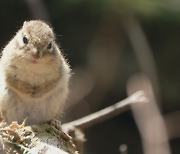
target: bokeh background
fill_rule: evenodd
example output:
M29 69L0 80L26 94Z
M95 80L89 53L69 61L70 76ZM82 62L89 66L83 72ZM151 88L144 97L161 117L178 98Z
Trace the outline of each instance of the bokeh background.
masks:
M1 51L15 33L22 25L25 20L40 19L45 21L51 24L57 36L57 42L61 45L62 51L68 60L72 68L73 74L70 86L71 92L65 110L63 121L66 122L74 120L109 106L127 97L131 94L139 89L146 91L151 98L150 102L152 105L136 109L134 106L131 110L104 122L84 130L86 135L87 141L85 145L84 153L89 154L164 154L180 154L180 147L180 82L180 0L176 0L172 1L168 0L132 0L45 0L0 0L0 45ZM128 149L124 153L121 151L122 145L126 145Z

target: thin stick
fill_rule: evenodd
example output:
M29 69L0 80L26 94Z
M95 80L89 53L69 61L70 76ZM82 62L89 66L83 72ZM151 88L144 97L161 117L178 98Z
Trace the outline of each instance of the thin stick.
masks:
M153 53L146 36L140 23L136 18L130 17L124 25L124 28L135 52L136 57L139 63L139 65L142 71L143 72L149 76L152 82L154 91L155 91L155 96L159 99L160 92L160 88L159 83L158 73L154 56L153 57Z
M129 109L130 109L130 104L146 103L149 100L146 97L144 92L143 91L139 91L137 92L125 99L113 105L99 111L84 117L79 119L62 125L62 128L65 130L69 130L70 128L74 128L74 127L82 129L85 129L102 122L106 120L110 119L120 114Z

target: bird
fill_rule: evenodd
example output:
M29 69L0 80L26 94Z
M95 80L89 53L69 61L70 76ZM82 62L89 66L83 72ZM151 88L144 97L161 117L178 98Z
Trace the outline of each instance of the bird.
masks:
M22 27L19 29L15 35L4 48L2 51L2 56L0 60L0 108L2 115L3 119L8 123L15 121L19 122L23 122L26 117L28 125L44 123L53 119L59 119L62 115L64 106L68 96L69 90L69 82L71 75L71 69L69 64L56 41L56 37L52 27L48 24L43 21L39 20L32 20L24 22Z

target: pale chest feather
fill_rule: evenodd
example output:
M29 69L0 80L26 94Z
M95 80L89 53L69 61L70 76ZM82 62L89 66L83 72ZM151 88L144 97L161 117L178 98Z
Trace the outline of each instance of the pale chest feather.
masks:
M32 85L40 85L46 82L46 81L50 81L56 78L61 75L60 72L60 68L54 67L50 65L46 65L40 66L42 65L38 65L32 66L34 65L28 65L28 69L27 66L22 67L24 66L19 67L17 66L12 66L15 68L10 68L10 74L15 77L22 81L26 82Z
M29 120L28 124L41 123L52 119L62 112L65 101L67 96L68 90L69 73L66 69L62 71L62 74L60 74L56 73L54 69L44 68L38 72L32 71L22 71L21 69L11 70L12 75L14 75L22 80L27 81L25 82L30 82L30 84L35 85L35 84L40 85L44 83L46 83L46 81L51 81L56 75L60 75L60 77L56 85L46 93L41 96L42 97L34 98L32 97L27 94L20 92L17 90L9 88L4 81L6 76L2 76L1 80L3 81L1 85L0 91L3 92L1 96L0 97L1 102L1 106L4 106L6 111L6 117L7 121L16 121L22 122L27 116Z
M12 94L11 95L11 99L8 101L12 102L8 105L8 110L6 110L7 120L10 121L19 120L17 121L22 122L27 116L28 118L28 124L42 123L50 120L54 118L59 114L62 112L62 111L66 96L67 95L66 92L60 89L56 89L58 90L54 90L53 94L50 95L46 97L35 99L29 99L23 100L20 98Z
M67 96L68 90L67 81L66 81L62 79L58 83L55 88L51 89L52 90L42 96L43 97L35 98L29 97L28 95L18 92L16 92L13 90L3 86L0 89L3 93L1 93L0 99L2 104L0 105L5 109L6 115L6 119L8 122L15 121L22 122L27 116L28 118L28 124L42 123L50 120L54 118L55 118L62 113L64 104Z

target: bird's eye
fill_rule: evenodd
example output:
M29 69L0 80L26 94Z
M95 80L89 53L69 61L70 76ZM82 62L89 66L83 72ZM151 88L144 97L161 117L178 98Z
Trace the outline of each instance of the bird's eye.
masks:
M49 51L52 47L52 42L50 42L47 47L48 50L49 48Z
M28 44L28 40L27 36L24 36L23 38L23 42L24 44Z

